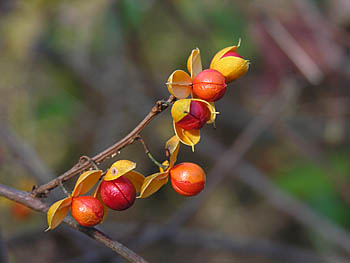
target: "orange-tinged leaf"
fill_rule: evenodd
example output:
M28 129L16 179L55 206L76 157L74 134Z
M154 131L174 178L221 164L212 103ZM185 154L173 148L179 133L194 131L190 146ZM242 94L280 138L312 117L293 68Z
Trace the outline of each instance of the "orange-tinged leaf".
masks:
M205 104L208 109L210 113L210 119L206 122L209 124L213 123L215 121L216 117L216 116L218 113L217 111L216 113L215 106L214 102L208 102L204 100L200 99L191 99L193 100L201 102Z
M167 85L169 92L177 98L179 99L183 99L187 97L191 94L192 88L192 80L188 73L184 71L180 70L176 70L169 76L168 80Z
M197 49L193 49L187 61L187 67L192 79L199 73L202 71L202 65L201 61L200 52L199 48L195 48Z
M175 164L177 157L179 149L180 144L178 143L180 142L178 137L176 135L172 137L166 142L166 143L165 147L167 151L169 151L170 156L170 160L169 167L171 167Z
M120 161L116 161L108 170L104 178L105 181L109 181L114 180L122 176L128 172L136 168L136 163L133 162L128 160L118 160Z
M66 198L56 202L52 205L50 207L47 213L48 229L45 231L51 230L55 228L62 222L64 218L67 214L68 213L71 206L72 201L72 197L68 197Z
M146 198L148 197L159 190L162 186L168 182L168 171L164 172L156 173L145 178L144 182L141 188L140 195L136 198Z
M102 181L102 179L98 184L98 185L93 193L93 197L97 198L101 203L103 205L104 211L104 215L101 222L102 223L105 219L109 210L109 209L104 203L101 197L100 193L100 189Z
M125 177L131 181L135 188L137 193L140 193L141 191L142 184L144 183L145 177L140 173L135 171L131 171L125 174L124 173L124 178Z
M171 109L171 115L174 121L177 122L178 122L186 116L190 111L191 99L182 99L175 101Z
M196 145L200 140L200 130L185 130L177 125L173 120L173 124L176 135L183 144L187 145L192 147L192 151L194 151L194 145Z
M75 197L82 195L83 195L89 191L99 180L102 174L102 171L100 170L90 170L92 171L87 171L80 175L77 181L73 190L72 196Z

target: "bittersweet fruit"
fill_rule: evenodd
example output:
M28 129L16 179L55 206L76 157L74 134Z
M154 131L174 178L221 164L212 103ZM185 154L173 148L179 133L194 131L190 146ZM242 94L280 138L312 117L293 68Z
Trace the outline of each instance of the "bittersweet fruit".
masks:
M177 125L186 130L199 129L201 129L207 121L208 121L210 117L210 113L206 105L203 103L199 101L189 100L179 100L174 103L171 113L174 120L179 117L178 116L178 109L183 109L182 104L181 106L179 105L184 103L182 102L190 103L188 112L182 112L180 116L185 116L180 119L180 120L176 122Z
M225 77L218 71L213 69L206 69L199 73L193 80L193 89L192 91L194 96L209 102L213 102L218 100L224 96L226 89Z
M201 167L196 164L188 162L184 162L177 165L170 169L170 173L171 183L175 191L180 194L186 196L192 196L197 194L201 192L205 185L205 181L206 177L205 173Z
M71 213L74 218L80 225L90 227L94 226L98 224L102 221L104 214L104 210L103 206L99 200L98 199L91 196L79 196L77 197L73 197L72 200L72 208Z
M105 205L111 209L121 211L127 209L132 206L135 201L136 197L136 190L134 186L131 181L126 178L122 176L114 180L101 182L100 191L101 198Z

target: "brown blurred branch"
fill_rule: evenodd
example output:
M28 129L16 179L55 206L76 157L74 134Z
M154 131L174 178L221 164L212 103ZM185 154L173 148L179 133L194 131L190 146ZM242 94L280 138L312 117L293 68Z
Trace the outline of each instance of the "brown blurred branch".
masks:
M166 102L158 100L146 117L127 135L122 139L108 148L103 151L92 158L91 158L95 163L100 163L109 158L113 155L128 145L132 144L138 136L140 132L144 129L153 118L167 108L173 102L175 98L171 95ZM60 182L64 182L75 176L81 172L91 167L92 166L90 162L85 161L83 164L79 162L69 170L60 176L53 180L47 183L36 188L32 191L33 196L38 196L45 195L51 190L58 186Z
M89 228L83 227L67 216L63 221L72 228L77 230L87 235L93 239L103 244L107 247L111 249L122 256L130 262L147 263L147 261L137 254L117 241L112 239L102 232L94 228ZM28 192L20 191L16 189L5 186L0 184L0 195L9 199L20 203L36 211L44 213L48 212L48 206L43 203L40 199L34 197Z

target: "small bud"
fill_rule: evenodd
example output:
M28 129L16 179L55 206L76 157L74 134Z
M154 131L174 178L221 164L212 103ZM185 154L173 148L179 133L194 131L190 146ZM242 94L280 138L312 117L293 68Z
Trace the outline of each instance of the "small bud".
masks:
M114 210L122 211L127 209L132 206L136 198L136 190L134 186L129 179L122 176L114 180L108 181L104 181L101 183L100 192L102 200L106 206Z
M245 59L236 52L237 48L239 47L240 43L238 45L225 48L218 52L216 54L213 58L210 65L210 69L214 69L222 73L226 80L226 84L244 75L248 71L249 65L249 61Z
M192 91L194 96L209 102L213 102L218 100L224 96L226 89L225 77L218 71L213 69L206 69L199 73L193 80L193 89Z
M170 169L170 173L171 183L175 191L180 194L186 196L191 196L196 195L204 189L206 176L205 173L201 167L193 163L185 162L177 165Z
M174 120L178 126L186 130L201 129L204 125L210 118L210 113L207 106L203 102L187 99L185 100L179 100L175 102L172 108L171 113Z
M90 227L94 226L98 224L102 221L104 214L104 210L103 206L100 201L96 198L91 196L77 196L79 197L74 197L72 200L72 208L71 213L74 218L79 224L83 226Z

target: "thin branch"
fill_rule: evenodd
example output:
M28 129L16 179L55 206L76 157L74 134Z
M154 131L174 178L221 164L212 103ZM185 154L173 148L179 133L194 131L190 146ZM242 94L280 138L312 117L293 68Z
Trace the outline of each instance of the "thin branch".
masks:
M138 135L147 125L154 117L166 109L176 99L172 95L165 101L157 101L156 103L146 117L127 135L122 139L116 143L95 156L91 159L98 164L109 158L116 153L128 145L132 144L135 140ZM72 178L83 171L91 167L91 162L87 161L83 163L78 163L69 170L60 176L53 180L45 184L38 187L32 191L33 196L40 196L45 195L51 190L58 186L60 182L64 182Z
M143 263L147 263L147 261L137 254L117 241L112 239L105 234L99 230L95 228L89 228L83 227L67 216L64 220L65 223L71 227L87 235L93 239L103 244L107 247L111 249L122 256L126 259L131 262ZM0 185L0 195L12 200L16 201L38 212L47 213L49 207L43 203L40 199L34 197L28 192L21 191L4 185Z

